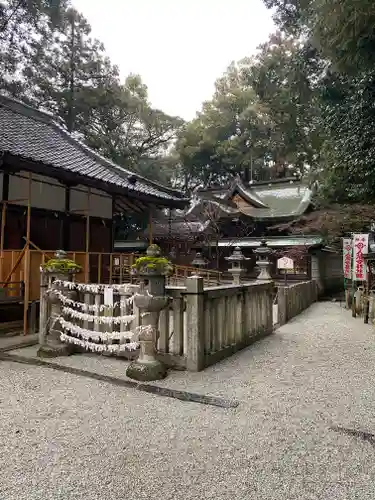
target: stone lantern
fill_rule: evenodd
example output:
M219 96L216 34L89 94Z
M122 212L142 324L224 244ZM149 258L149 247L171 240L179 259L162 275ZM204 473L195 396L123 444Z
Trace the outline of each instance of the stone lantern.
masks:
M76 299L76 292L73 290L65 290L55 282L58 281L70 281L73 275L81 271L81 267L71 260L67 258L66 252L62 250L57 250L53 259L47 262L41 269L40 317L39 338L39 348L37 354L40 357L54 357L70 355L74 350L74 346L61 342L60 337L63 330L61 326L60 319L62 312L62 307L61 302L58 296L59 292L64 294L68 299Z
M227 270L232 274L233 278L233 283L240 286L241 279L241 275L246 271L242 266L243 261L249 260L249 258L246 258L239 247L236 247L233 252L230 256L224 258L233 266Z
M195 267L199 269L202 269L208 265L208 261L204 258L201 252L197 252L194 259L191 263L193 267Z
M134 295L134 304L140 310L141 316L141 322L139 338L140 348L140 353L138 359L132 362L129 366L126 372L127 376L133 379L141 381L148 381L157 380L165 378L167 371L165 365L156 359L156 347L159 334L158 326L160 313L169 303L169 299L165 294L165 279L171 266L168 260L160 256L160 249L155 245L151 245L147 250L146 257L138 259L138 264L136 260L136 272L141 281L140 292Z
M273 251L268 247L265 239L262 239L259 247L254 250L254 255L255 253L257 259L256 264L260 272L257 278L257 281L268 281L272 280L272 278L269 271L270 271L271 262L270 262L269 258Z

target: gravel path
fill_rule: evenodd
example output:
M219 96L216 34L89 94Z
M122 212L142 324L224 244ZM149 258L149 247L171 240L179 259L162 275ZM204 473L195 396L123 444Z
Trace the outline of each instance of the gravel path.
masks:
M256 500L375 499L375 445L356 437L332 431L329 427L335 425L375 432L374 402L375 348L374 329L353 318L336 304L319 303L279 330L276 334L200 374L173 373L163 384L204 393L222 394L240 399L241 403L237 409L227 410L155 396L47 369L4 362L0 362L0 500L103 500L140 500L160 497L164 500L185 499ZM120 369L119 361L105 360L107 364ZM84 364L95 363L95 358L86 358Z

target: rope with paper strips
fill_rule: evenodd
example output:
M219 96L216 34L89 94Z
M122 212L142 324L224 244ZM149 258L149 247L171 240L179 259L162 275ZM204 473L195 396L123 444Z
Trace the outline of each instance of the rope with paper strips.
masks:
M95 300L95 304L87 303L89 299L86 295L85 302L76 301L64 295L61 290L52 287L48 292L58 298L62 306L61 316L57 318L63 330L60 338L62 342L76 345L86 350L93 352L117 354L127 351L133 351L139 348L138 338L142 330L149 327L138 326L131 329L131 325L135 318L132 309L135 287L131 285L111 285L75 283L68 281L56 280L53 284L63 289L88 294L94 294L100 298ZM120 300L114 301L114 294L120 295ZM114 332L113 327L117 328ZM91 330L88 325L92 326ZM125 310L126 314L122 314Z

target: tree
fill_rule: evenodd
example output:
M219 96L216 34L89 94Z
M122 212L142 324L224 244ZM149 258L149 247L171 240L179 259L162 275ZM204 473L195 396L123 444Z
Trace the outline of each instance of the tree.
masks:
M352 203L373 203L375 196L375 141L373 132L375 125L375 119L373 109L373 104L375 97L375 70L351 79L346 76L334 74L326 78L323 90L323 115L326 132L328 137L323 146L322 157L325 167L321 174L322 193L326 200L333 202Z
M375 219L375 205L365 204L327 204L319 206L319 209L296 220L283 224L278 225L274 227L282 231L286 230L294 234L318 234L323 237L324 243L332 245L338 245L341 249L341 238L349 234L354 233L368 232Z
M261 47L257 57L246 59L230 66L224 76L216 82L216 90L212 100L205 103L199 116L185 127L180 136L176 146L187 184L200 184L204 186L226 182L239 174L247 180L251 178L263 180L302 172L318 163L321 136L319 126L319 107L315 79L321 68L313 50L292 37L276 33Z
M31 40L37 38L40 32L47 29L52 29L60 24L61 20L61 16L67 6L68 0L0 0L0 88L14 96L23 98L26 82L22 75L22 71L28 64L28 56Z
M62 16L60 25L56 30L48 26L41 30L37 39L30 40L27 58L27 66L22 68L22 76L26 82L24 93L32 105L46 109L60 118L70 132L77 131L83 133L91 105L95 104L111 85L115 83L118 75L117 68L112 66L105 54L103 45L90 37L91 29L85 18L74 9L67 9Z
M307 44L303 44L300 39L277 32L270 36L269 41L260 47L260 52L254 64L245 67L247 83L255 90L260 101L266 109L271 126L267 144L267 153L274 165L274 176L284 176L288 173L304 174L307 167L316 167L318 160L321 143L320 116L318 97L318 89L315 83L321 70L321 63L316 57L316 52Z
M32 24L37 22L42 16L46 16L50 22L55 23L53 24L59 23L61 13L67 6L70 0L2 0L0 4L0 33L2 37L5 37L17 28L19 22Z
M147 88L138 75L130 75L126 80L124 85L115 82L107 91L103 93L97 101L90 106L84 129L84 134L89 145L97 149L103 154L112 158L116 162L127 167L144 171L149 169L150 165L157 165L153 172L162 171L166 162L163 163L162 158L176 135L183 122L180 118L167 115L161 111L153 109L148 102Z
M347 203L372 203L375 196L374 155L375 149L373 105L375 76L374 65L375 32L373 27L375 19L375 8L373 2L366 0L264 0L267 6L275 8L275 18L281 28L290 33L303 33L304 47L311 46L316 52L321 70L317 72L316 85L320 89L319 104L321 112L320 128L323 139L320 158L320 177L322 193L327 201Z
M348 71L355 75L360 71L373 67L375 60L375 3L371 0L263 0L267 7L275 9L274 19L280 28L289 33L296 34L303 34L305 38L309 38L320 49L322 56L330 61L341 71Z
M197 117L184 128L177 141L176 150L180 160L186 185L192 187L199 184L205 187L217 183L225 183L231 180L234 175L253 169L253 173L260 171L264 165L264 141L267 136L269 126L267 122L267 116L253 89L244 83L242 63L236 64L232 63L223 77L217 80L215 93L212 100L204 103L202 111Z
M164 157L183 121L176 117L171 117L159 110L153 109L148 101L147 88L138 75L130 75L124 83L120 82L117 69L106 55L103 44L91 36L91 28L84 16L69 6L67 1L39 0L18 2L10 0L2 4L2 16L4 31L0 37L0 89L31 105L52 112L67 130L76 134L82 141L119 164L142 173L146 172L159 181L171 180L171 162ZM52 10L58 6L59 16L52 19Z

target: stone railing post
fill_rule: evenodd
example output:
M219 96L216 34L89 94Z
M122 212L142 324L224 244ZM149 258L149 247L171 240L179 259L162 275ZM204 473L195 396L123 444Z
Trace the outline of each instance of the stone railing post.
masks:
M204 287L203 278L196 276L186 278L186 304L187 326L187 359L186 366L189 371L199 371L203 370L205 366L204 355L204 327L205 323L204 314Z
M39 323L39 339L38 341L40 346L45 345L46 341L47 334L48 312L47 293L48 285L48 278L41 268L40 273L40 300Z
M138 274L141 279L141 284L139 292L134 295L133 300L136 314L138 309L141 315L141 324L139 338L140 350L138 359L133 361L128 367L126 372L127 376L133 379L141 381L150 381L163 379L167 374L167 370L164 364L159 361L156 357L156 350L158 338L160 334L158 327L160 314L161 311L169 305L169 299L165 293L165 274L163 274L165 268L165 264L160 256L160 250L154 246L150 246L147 251L148 260L146 266L142 267L142 260L138 270Z
M288 320L288 313L287 315L288 307L288 287L284 287L280 286L278 288L277 294L278 316L278 324L281 326L285 324Z
M37 354L40 357L54 357L70 355L74 350L74 346L70 344L64 344L60 339L62 331L60 320L62 313L62 305L56 292L65 292L66 297L74 299L75 295L75 291L64 291L53 281L60 280L71 280L72 274L77 271L73 266L71 270L63 271L59 264L67 260L65 251L56 251L55 258L51 261L51 266L41 270L41 288L40 319L39 348Z
M62 309L60 301L56 294L59 291L63 292L53 281L50 289L45 291L45 302L43 316L47 318L47 323L43 333L39 336L42 342L38 350L37 355L40 357L53 357L70 355L73 351L73 346L69 344L64 344L60 339L62 331L60 320ZM55 279L63 280L67 278L66 274L54 275ZM69 299L72 295L72 292L69 292ZM47 315L45 312L47 309Z
M273 327L273 283L268 290L267 290L265 299L266 321L265 325L266 333L272 333L274 328Z

